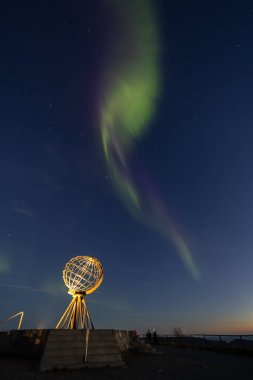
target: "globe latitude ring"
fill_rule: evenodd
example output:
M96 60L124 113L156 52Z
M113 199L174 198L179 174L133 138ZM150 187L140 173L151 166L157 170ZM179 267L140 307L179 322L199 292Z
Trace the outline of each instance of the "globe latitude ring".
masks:
M68 293L72 295L72 300L63 314L56 327L56 329L77 329L79 328L89 330L90 328L95 329L85 301L86 294L89 294L95 291L100 285L103 279L104 274L102 265L96 257L84 256L78 256L73 258L67 263L63 272L63 279L65 284L69 290Z
M63 272L63 279L65 284L69 289L69 293L73 295L80 293L86 294L90 294L96 290L101 284L103 280L103 268L99 260L94 257L86 256L78 256L73 258L67 263Z

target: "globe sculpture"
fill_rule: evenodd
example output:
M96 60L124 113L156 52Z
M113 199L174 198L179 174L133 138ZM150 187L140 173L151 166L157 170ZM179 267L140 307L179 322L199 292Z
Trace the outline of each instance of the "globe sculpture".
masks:
M65 284L69 289L68 293L72 295L72 300L65 311L55 329L79 329L77 328L87 329L94 328L85 300L85 296L92 293L99 287L102 282L104 273L103 268L99 260L94 257L86 256L78 256L73 258L67 263L63 272L63 279Z

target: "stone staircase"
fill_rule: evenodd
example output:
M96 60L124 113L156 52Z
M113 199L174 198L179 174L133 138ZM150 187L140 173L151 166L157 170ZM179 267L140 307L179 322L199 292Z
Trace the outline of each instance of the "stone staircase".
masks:
M114 330L90 330L88 348L87 362L86 363L87 367L104 367L108 366L113 367L125 367L125 364L122 359L114 334Z
M85 354L85 332L82 330L50 330L48 336L47 340L41 360L39 371L49 371L55 369L70 369L81 368L85 366L84 358Z
M104 367L108 366L113 367L126 367L121 357L114 333L114 330L89 330L88 349L87 361L85 363L86 331L84 330L50 330L41 360L40 367L40 371L49 371L55 369L76 369L84 367Z

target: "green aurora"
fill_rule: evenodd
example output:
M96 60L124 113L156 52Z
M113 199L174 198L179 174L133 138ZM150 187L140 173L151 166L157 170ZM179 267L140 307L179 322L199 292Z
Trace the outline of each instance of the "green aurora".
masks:
M130 168L129 162L135 147L135 140L141 138L148 128L156 110L157 100L161 93L161 72L159 60L160 44L158 24L153 4L148 0L136 0L120 3L111 1L120 21L120 31L117 36L121 41L112 46L110 59L105 71L105 82L104 95L100 110L101 120L100 129L104 154L116 191L130 212L137 218L143 222L150 225L173 244L185 266L189 269L194 279L199 279L199 273L188 247L184 240L175 227L165 208L157 198L149 197L152 201L147 202Z

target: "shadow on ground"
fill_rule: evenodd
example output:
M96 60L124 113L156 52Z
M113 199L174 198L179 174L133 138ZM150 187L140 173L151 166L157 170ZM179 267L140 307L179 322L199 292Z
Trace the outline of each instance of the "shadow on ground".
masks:
M158 348L157 353L127 353L123 355L123 359L127 365L126 369L115 368L91 369L85 369L70 371L61 371L45 373L40 373L36 370L38 363L33 360L4 356L0 357L0 375L1 380L33 380L56 379L54 380L68 379L105 380L109 379L132 380L159 379L163 380L168 379L172 380L191 379L207 380L212 379L219 380L224 379L235 380L239 379L248 380L253 380L253 361L251 357L243 357L225 353L188 349L179 349L162 346Z

